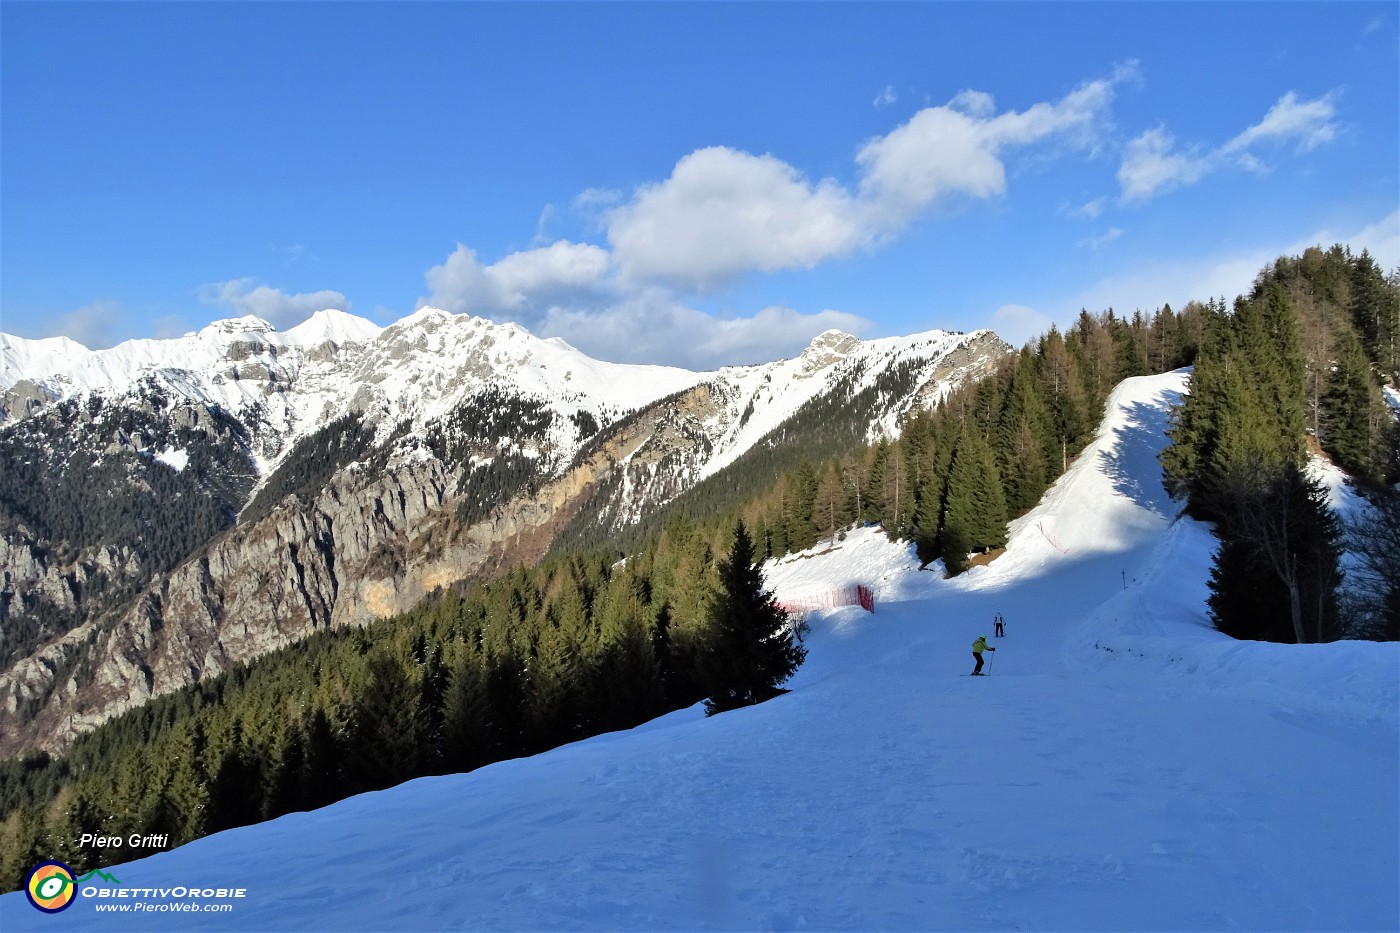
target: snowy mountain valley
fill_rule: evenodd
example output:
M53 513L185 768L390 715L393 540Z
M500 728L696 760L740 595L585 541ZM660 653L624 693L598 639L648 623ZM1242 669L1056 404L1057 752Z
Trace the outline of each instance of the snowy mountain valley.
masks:
M911 409L930 407L958 385L988 372L1011 350L992 333L928 333L866 341L833 331L821 335L797 358L706 373L595 361L556 339L540 340L514 325L426 308L388 327L330 309L283 333L254 317L222 321L175 340L138 340L92 352L65 338L30 340L0 335L0 569L0 755L38 747L54 752L113 715L331 627L354 625L409 609L438 589L538 559L559 541L610 538L719 474L734 494L753 487L734 467L759 451L780 465L893 434Z
M1395 930L1400 923L1399 644L1349 641L1299 646L1234 640L1212 629L1205 615L1206 581L1216 540L1161 490L1168 412L1189 378L1179 372L1126 380L1113 392L1096 438L1033 509L1012 522L1004 554L953 579L920 568L911 548L867 527L766 565L767 582L780 599L797 600L858 582L874 589L875 612L853 607L811 611L808 659L782 698L707 719L696 706L646 724L464 774L425 779L214 836L109 869L59 919L41 915L17 892L0 897L4 930L391 930ZM985 678L970 678L969 646L999 612L1008 620ZM240 889L228 913L208 912L198 889ZM1336 504L1350 508L1343 486L1332 484Z

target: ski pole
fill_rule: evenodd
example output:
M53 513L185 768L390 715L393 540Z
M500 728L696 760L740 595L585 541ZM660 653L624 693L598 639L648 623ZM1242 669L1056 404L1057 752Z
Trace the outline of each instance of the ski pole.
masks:
M988 659L987 666L987 675L990 675L990 668L994 659L995 655L995 648L990 652L992 656Z

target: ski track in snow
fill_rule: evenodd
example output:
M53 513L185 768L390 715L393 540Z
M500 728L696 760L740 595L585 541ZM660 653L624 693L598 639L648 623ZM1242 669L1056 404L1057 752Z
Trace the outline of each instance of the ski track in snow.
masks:
M768 581L778 594L821 591L860 581L875 588L876 614L852 607L811 614L810 657L783 698L709 719L693 707L645 725L464 775L430 778L216 836L111 870L124 887L241 886L248 890L231 914L98 914L87 897L56 919L33 910L19 893L0 898L0 928L42 930L1394 930L1400 927L1397 703L1400 645L1356 643L1298 647L1236 642L1210 629L1203 606L1213 539L1162 493L1157 462L1168 405L1184 390L1185 373L1129 380L1112 396L1101 434L1031 513L1014 522L1005 555L952 581L918 568L910 549L869 528L769 566ZM1001 611L1008 625L985 679L970 678L970 644Z

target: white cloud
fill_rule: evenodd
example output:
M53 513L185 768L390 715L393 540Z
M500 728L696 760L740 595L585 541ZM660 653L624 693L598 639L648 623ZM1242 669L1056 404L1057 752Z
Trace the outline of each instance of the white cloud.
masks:
M117 342L116 331L121 323L122 311L119 302L107 300L95 302L59 316L52 324L45 336L65 336L90 349L100 349L113 346Z
M1335 92L1312 101L1299 101L1295 93L1290 91L1279 99L1260 122L1246 129L1222 147L1221 152L1226 155L1244 151L1257 142L1296 140L1299 151L1308 151L1335 138L1339 127L1334 120L1336 109L1334 104Z
M797 169L769 155L756 156L722 146L698 150L680 159L668 180L639 189L630 202L608 213L607 235L624 279L632 282L663 281L702 291L753 270L768 271L810 267L829 257L846 254L870 241L871 233L854 198L833 179L811 184Z
M863 174L860 187L862 199L874 207L871 222L887 229L897 229L928 208L937 198L957 193L977 198L988 198L1005 193L1005 168L998 155L999 145L988 131L989 121L949 107L930 107L917 112L909 121L884 136L868 142L856 155Z
M891 85L887 85L879 92L873 102L873 106L877 109L881 109L897 102L898 96L895 88Z
M1358 255L1363 249L1370 252L1383 270L1400 269L1400 209L1387 217L1359 230L1343 241L1351 245L1351 251Z
M1193 184L1228 164L1260 175L1269 167L1249 148L1268 143L1295 142L1297 152L1309 151L1334 139L1339 131L1335 118L1335 91L1311 101L1299 100L1295 92L1288 92L1272 106L1261 121L1249 127L1213 151L1202 152L1195 147L1183 153L1176 150L1175 141L1166 129L1160 126L1146 131L1128 144L1117 176L1124 204L1142 202L1175 189Z
M992 116L995 112L995 99L990 93L969 89L963 89L949 101L948 107L976 118L986 118Z
M797 354L818 333L834 328L861 335L873 326L868 319L831 309L808 315L788 308L767 308L747 317L720 318L686 306L666 287L619 281L613 273L608 252L601 247L560 241L548 247L513 253L490 265L482 265L474 251L460 243L444 262L429 269L424 277L431 293L417 304L518 322L540 338L557 336L596 358L625 362L663 363L705 370L733 364L763 362Z
M269 322L279 329L286 329L302 322L315 312L330 308L346 311L351 305L342 293L331 290L292 294L263 284L256 284L253 278L242 278L203 286L198 291L199 298L206 304L226 308L240 316L252 315Z
M944 199L957 196L987 199L1006 193L1005 151L1040 144L1092 149L1098 145L1117 83L1136 78L1135 63L1118 67L1110 77L1083 84L1056 101L1038 103L1023 111L995 114L995 101L985 92L963 90L948 105L924 108L887 134L865 142L856 155L857 182L852 188L829 177L815 182L773 155L758 156L721 146L698 150L682 157L667 180L644 186L605 215L607 236L623 280L634 283L660 282L695 291L715 287L749 272L806 268L878 244Z
M831 309L808 315L789 308L768 307L750 316L721 319L682 304L660 289L649 289L602 311L555 307L533 329L539 336L559 336L588 355L616 362L661 363L705 371L725 366L764 362L795 356L817 335L832 328L859 335L868 332L873 325L865 318Z
M869 320L833 309L807 315L790 308L770 307L748 316L721 318L687 307L681 296L722 286L750 273L803 269L877 245L947 199L1000 197L1007 191L1007 157L1015 149L1035 146L1050 152L1074 149L1097 151L1107 133L1109 109L1119 83L1137 79L1136 63L1127 63L1105 78L1084 83L1058 99L999 114L991 94L964 89L945 105L926 107L885 135L868 140L857 150L850 183L831 178L813 179L782 159L718 146L696 150L679 159L667 179L637 187L630 195L602 187L585 190L573 200L572 210L598 220L609 247L562 241L513 254L487 265L465 244L424 274L429 293L419 304L516 320L540 336L557 336L600 358L633 361L664 361L696 368L775 359L797 353L816 335L832 327L859 334L871 329ZM1007 306L998 319L1017 336L1046 322L1030 308ZM1104 204L1102 198L1078 209L1083 216L1097 216ZM892 86L876 99L877 106L897 100ZM539 235L553 218L547 208L536 228Z
M493 264L483 266L472 249L460 244L442 264L430 268L424 276L432 294L419 300L419 305L429 305L457 313L518 316L540 311L551 303L569 299L597 290L607 274L610 260L607 251L599 246L561 241L546 246L510 254Z
M1135 67L1127 66L1108 78L1083 84L1058 101L1038 103L1021 112L1010 111L994 116L995 105L991 95L964 89L946 106L925 108L900 127L865 144L856 156L863 175L860 184L861 198L873 208L873 222L884 228L881 232L893 232L945 196L958 195L985 198L1003 195L1006 187L1003 150L1050 141L1081 148L1095 147L1117 84L1136 74Z
M544 205L537 220L535 233L531 240L531 248L537 248L549 244L551 239L547 231L556 221L558 216L558 210L553 203Z
M1129 143L1117 175L1125 204L1144 201L1159 194L1197 182L1210 171L1210 160L1195 154L1183 154L1174 151L1175 145L1172 136L1161 126L1145 132Z
M1016 304L1006 304L992 314L991 328L1005 341L1015 347L1020 347L1030 340L1048 331L1053 322L1050 317L1027 306Z

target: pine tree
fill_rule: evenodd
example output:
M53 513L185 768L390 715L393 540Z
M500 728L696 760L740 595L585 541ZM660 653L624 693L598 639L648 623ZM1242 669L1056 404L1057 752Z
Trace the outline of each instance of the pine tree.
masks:
M1360 342L1354 334L1348 333L1342 338L1342 346L1323 401L1323 416L1320 420L1320 442L1341 468L1354 476L1375 480L1384 479L1384 466L1378 473L1371 459L1371 426L1370 419L1373 389L1370 376L1370 366Z
M1131 322L1119 318L1112 332L1117 348L1116 355L1117 359L1115 383L1127 378L1148 374L1147 349L1147 326L1140 311L1136 311Z
M891 466L891 445L887 438L881 437L870 452L868 470L863 490L864 509L858 520L892 523L887 506L886 476Z
M940 556L940 535L942 527L944 488L947 480L931 473L927 481L919 488L913 523L913 536L917 555L921 566L927 565Z
M583 735L582 709L584 693L583 673L576 661L579 655L577 631L567 631L561 626L548 622L540 627L529 670L528 691L526 702L526 723L532 748L542 750L575 740Z
M302 741L303 751L299 785L298 806L305 810L317 809L339 799L343 793L343 780L339 765L340 757L340 746L331 722L325 711L318 707L312 710L305 724Z
M204 835L207 830L208 783L205 759L206 745L206 731L202 718L195 716L171 737L173 757L169 779L159 794L155 811L158 820L163 824L158 831L169 833L172 840L188 841Z
M1336 591L1342 577L1339 566L1340 522L1330 510L1322 484L1291 461L1280 469L1266 464L1231 474L1234 494L1219 498L1228 503L1221 520L1222 545L1212 570L1209 604L1217 628L1236 637L1295 643L1330 641L1340 636Z
M209 781L206 826L208 831L215 832L256 822L262 810L262 774L261 763L256 753L245 745L236 723L232 739L220 750Z
M995 438L995 453L1004 481L1006 507L1010 514L1020 514L1034 506L1049 484L1049 476L1046 451L1057 446L1048 411L1042 397L1033 354L1027 349L1020 355L1005 397Z
M54 846L46 857L59 859L79 873L101 864L105 852L90 843L83 845L83 834L94 834L94 827L107 827L89 789L80 786L64 788L51 804L48 837Z
M1369 253L1364 251L1351 262L1350 315L1361 333L1368 355L1385 370L1394 374L1400 374L1400 292L1385 277L1379 265Z
M469 646L449 672L444 700L444 765L451 771L469 771L495 760L501 744L488 697L486 673L479 655Z
M1038 364L1040 379L1046 390L1048 412L1053 432L1052 453L1058 447L1059 458L1051 460L1062 474L1067 468L1070 451L1080 449L1090 430L1085 392L1076 367L1063 338L1053 326L1042 342Z
M369 654L366 683L355 700L348 730L350 736L345 763L347 784L355 791L378 790L401 782L417 774L419 750L415 740L416 685L409 679L404 662L390 654L387 649L378 649Z
M823 538L834 539L837 531L849 526L852 521L852 512L848 509L846 492L836 463L832 462L821 474L815 495L814 519Z
M816 468L810 461L804 461L790 481L789 549L796 551L813 546L820 537L816 505L818 484Z
M421 649L420 671L414 718L414 739L417 755L413 776L443 774L445 736L445 696L447 676L440 646L436 644Z
M754 546L746 528L741 520L734 527L734 541L728 556L719 565L720 586L710 604L710 633L703 662L703 675L708 695L706 710L708 715L762 702L785 692L780 685L788 680L804 660L807 652L796 640L786 613L763 588L761 567L755 562Z
M954 451L943 500L943 539L939 547L947 566L950 553L954 562L959 562L963 554L949 551L949 528L955 536L965 536L970 549L991 549L1001 547L1006 541L1007 510L1000 477L990 448L978 430L965 423ZM961 537L953 537L954 542L960 541Z
M614 574L603 598L599 622L599 636L602 649L592 692L592 704L598 709L597 722L601 729L630 728L654 716L664 708L661 664L657 658L656 647L645 618L648 612L640 581L628 572Z

